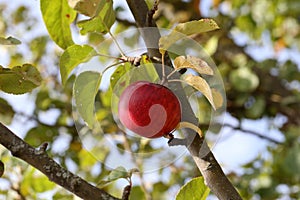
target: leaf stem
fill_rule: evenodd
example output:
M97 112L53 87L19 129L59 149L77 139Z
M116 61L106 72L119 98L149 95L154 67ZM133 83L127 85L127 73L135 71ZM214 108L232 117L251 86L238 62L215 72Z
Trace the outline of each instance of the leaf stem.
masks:
M103 70L102 74L103 74L109 69L119 64L123 64L125 62L123 61L119 62L118 62L110 65Z
M112 31L108 31L109 34L116 45L122 57L126 57L125 54L121 48L119 44L116 39L111 32Z
M171 73L170 71L170 73L167 77L167 79L168 79L178 71L174 69Z

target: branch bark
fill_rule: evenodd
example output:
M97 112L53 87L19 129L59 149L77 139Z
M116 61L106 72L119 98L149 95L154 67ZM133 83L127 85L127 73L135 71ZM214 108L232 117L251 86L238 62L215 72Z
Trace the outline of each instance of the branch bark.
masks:
M51 158L48 155L43 148L35 148L30 145L24 141L16 135L0 122L0 143L10 151L12 155L21 159L40 171L48 177L50 181L52 181L68 190L74 194L86 200L92 200L96 199L103 200L121 200L114 197L102 190L96 187L84 180L78 176L70 172L62 167L56 162Z
M185 141L185 144L204 178L206 184L217 197L221 200L240 200L242 199L237 191L233 186L224 173L222 169L215 158L213 154L210 150L206 142L195 133L193 131L187 130L185 136L186 134L186 138L181 141ZM159 50L158 43L160 36L159 30L156 28L148 29L145 27L156 27L155 22L148 22L147 20L148 8L144 0L127 0L127 3L136 21L137 26L140 28L141 34L145 42L146 46L152 48L148 48L148 53L150 57L161 57ZM182 117L184 121L188 121L197 125L198 121L196 117L190 114L193 113L188 101L185 96L186 95L182 91L175 91L176 95L181 99L181 103L184 110ZM170 66L171 61L166 57L166 64ZM159 75L161 71L156 65L156 69ZM168 144L172 146L172 141ZM178 140L173 140L177 142L178 144Z

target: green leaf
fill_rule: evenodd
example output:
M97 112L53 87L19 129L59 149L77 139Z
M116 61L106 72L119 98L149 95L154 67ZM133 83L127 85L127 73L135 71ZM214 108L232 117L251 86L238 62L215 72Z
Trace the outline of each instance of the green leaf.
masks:
M21 187L20 189L23 195L27 196L31 194L35 194L44 192L49 191L55 188L56 184L48 180L50 179L35 169L31 167L30 167L25 174L22 181Z
M146 196L144 191L143 190L140 186L133 186L131 189L131 194L130 192L129 200L146 200Z
M0 99L0 121L5 124L9 125L11 123L14 116L14 111L12 107L5 99L1 98Z
M266 106L266 102L264 97L262 96L258 96L254 98L256 99L255 100L251 106L251 107L246 109L245 116L252 119L256 119L262 117L264 113Z
M32 91L32 90L40 85L42 80L41 76L38 70L33 66L29 64L25 64L22 66L18 66L11 68L13 69L4 68L0 65L0 90L1 90L7 93L20 94L24 94L24 93Z
M97 159L93 156L92 155L90 152L84 149L81 149L78 155L80 167L80 169L87 171L91 170L93 166L97 163Z
M192 56L187 55L186 57L184 56L179 56L175 58L174 62L174 66L176 70L184 68L189 68L194 70L200 74L213 75L214 73L211 67L203 60L199 58Z
M10 124L14 116L14 114L15 114L13 109L5 99L0 98L0 121L5 124Z
M179 40L187 36L191 36L191 35L203 33L219 29L219 27L214 20L210 19L202 19L200 20L191 21L184 23L179 23L170 34L167 35L160 38L159 43L159 51L163 54L172 44L177 42Z
M110 183L119 179L124 178L126 179L130 177L132 173L127 171L124 167L120 166L111 171L106 180L101 180L99 184L99 185L104 186L106 184Z
M235 89L242 92L249 92L254 90L258 87L259 83L259 79L256 74L252 72L249 68L245 67L241 67L231 72L230 75L229 79Z
M21 44L21 41L17 39L10 36L6 38L0 37L0 45L17 45Z
M167 185L162 182L158 182L153 185L153 189L152 193L153 199L165 199L162 197L165 197L165 195L169 188L168 185Z
M210 87L206 81L206 80L199 76L196 76L188 74L183 77L183 78L185 82L193 87L202 93L208 100L213 108L216 109L216 107L214 103L213 98L212 91Z
M69 46L70 46L74 44L71 33L70 25L74 20L76 16L76 12L72 9L69 6L67 1L65 0L41 0L40 4L41 8L42 16L50 36L55 43L62 48L65 49Z
M81 73L76 79L74 85L73 93L75 97L75 101L76 107L79 113L88 126L89 128L93 128L95 120L94 111L94 109L95 97L98 91L100 85L101 79L101 74L97 72L88 71Z
M84 46L78 45L72 45L65 50L60 59L60 64L59 62L60 68L61 78L64 86L69 76L73 69L81 63L83 63L89 61L92 57L97 55L97 52L91 47L87 45L82 45Z
M176 26L174 30L178 32L182 33L189 36L189 35L198 34L211 31L218 29L219 29L219 27L213 19L200 19L202 20L197 20L191 21L184 23L180 23Z
M130 70L132 66L131 65L130 63L125 63L120 65L119 65L113 73L110 78L110 87L113 88L114 88L115 85L120 78Z
M176 196L176 200L205 200L209 194L210 190L204 183L204 181L203 177L198 177L193 179L184 185L180 190Z
M53 141L56 136L59 135L58 129L55 127L48 126L44 125L39 125L35 127L34 127L28 131L25 138L24 139L26 142L33 146L38 146L42 144L44 142L48 142Z
M117 169L112 170L108 176L108 181L114 181L121 178L128 178L130 174L124 167L120 166L116 168Z
M96 15L97 14L97 10L102 7L106 2L107 1L99 0L68 0L70 7L82 14L92 17Z
M80 33L84 35L90 32L106 33L109 32L110 29L113 24L114 24L115 20L115 14L113 8L113 4L111 0L106 0L108 1L102 1L106 3L100 3L98 6L97 13L98 13L95 17L89 18L91 19L81 21L77 24L80 29L81 27Z

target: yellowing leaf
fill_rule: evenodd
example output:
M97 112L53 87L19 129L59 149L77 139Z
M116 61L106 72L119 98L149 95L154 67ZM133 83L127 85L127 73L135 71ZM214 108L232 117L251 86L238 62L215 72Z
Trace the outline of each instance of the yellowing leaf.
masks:
M22 66L18 66L14 67L11 69L6 68L2 68L2 66L0 66L0 90L1 90L7 93L20 94L24 94L24 93L32 91L32 90L40 85L42 80L41 76L38 70L33 66L29 64L25 64Z
M207 98L211 105L212 105L213 109L216 109L213 99L212 92L210 87L206 81L206 80L199 76L196 76L188 74L184 76L184 80L185 82L193 87L199 91Z
M198 134L202 139L203 135L203 134L200 128L193 124L189 122L180 122L178 125L177 129L188 128L193 130L198 133Z
M220 108L220 106L221 108L224 102L223 96L222 95L217 89L213 88L212 89L212 93L213 99L216 109Z
M189 56L189 54L187 57L183 56L179 56L175 58L174 63L175 70L185 68L190 68L201 74L211 75L215 74L214 73L211 67L203 60L199 58L193 56Z
M219 29L219 27L214 20L210 19L200 19L202 20L198 20L190 21L185 23L181 23L176 26L174 30L178 32L182 33L186 35L190 35L202 33L207 32L214 30Z
M74 20L76 16L76 12L70 8L67 1L65 0L40 0L41 10L45 24L50 35L54 42L59 46L64 49L73 44L74 44L71 33L70 25Z
M68 0L70 7L82 14L92 17L96 15L98 8L102 6L99 4L102 4L106 3L106 1L100 0L99 0Z
M65 84L67 80L69 75L75 67L82 63L89 61L93 56L97 55L97 52L91 47L87 45L82 45L84 46L78 45L72 45L65 50L60 59L60 64L59 62L60 67L60 71L61 75L62 83Z
M198 34L211 31L214 30L219 29L219 28L215 21L211 19L200 19L202 20L197 20L178 24L171 33L167 35L160 38L159 43L159 49L160 53L164 54L165 50L166 52L170 46L175 43L179 40L187 36Z

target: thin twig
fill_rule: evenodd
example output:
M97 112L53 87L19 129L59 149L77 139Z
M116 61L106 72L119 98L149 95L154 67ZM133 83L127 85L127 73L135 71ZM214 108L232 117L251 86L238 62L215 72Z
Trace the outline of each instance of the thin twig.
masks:
M267 140L276 144L282 144L282 142L281 142L269 137L256 132L255 131L242 128L239 126L235 126L231 124L230 124L226 123L228 124L224 124L222 125L230 128L234 130L238 130L244 133L250 134L258 137L262 139Z

